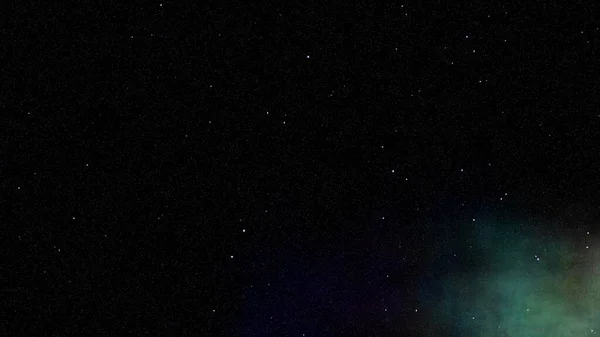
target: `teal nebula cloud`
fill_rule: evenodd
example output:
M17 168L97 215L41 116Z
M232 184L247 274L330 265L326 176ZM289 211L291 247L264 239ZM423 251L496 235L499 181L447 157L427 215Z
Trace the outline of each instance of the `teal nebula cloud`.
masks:
M542 231L525 230L520 226L501 226L489 223L473 225L472 232L460 239L460 245L467 248L455 257L457 263L453 268L441 263L433 264L428 276L421 280L420 304L428 316L428 335L460 336L549 337L593 336L600 335L600 249L596 247L589 233L583 232L578 237L564 238L548 235Z

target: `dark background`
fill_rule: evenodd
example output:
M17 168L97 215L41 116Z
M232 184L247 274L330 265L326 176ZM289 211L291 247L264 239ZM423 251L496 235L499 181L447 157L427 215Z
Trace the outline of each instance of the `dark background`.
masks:
M419 290L429 270L469 269L479 261L458 238L469 235L472 221L522 222L565 236L598 223L600 127L599 28L596 2L472 3L394 3L291 2L248 4L225 2L87 1L73 4L12 2L2 14L0 104L0 219L2 226L2 335L259 336L420 336L427 325L426 312L416 311Z

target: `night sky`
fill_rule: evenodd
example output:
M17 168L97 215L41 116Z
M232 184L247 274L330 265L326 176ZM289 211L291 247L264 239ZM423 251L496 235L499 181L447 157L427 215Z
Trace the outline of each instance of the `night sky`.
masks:
M1 225L0 336L354 336L585 337L600 334L600 37L599 6L593 1L539 2L512 4L491 1L388 4L296 1L250 4L221 1L86 1L75 4L14 2L6 7L0 34L0 220Z

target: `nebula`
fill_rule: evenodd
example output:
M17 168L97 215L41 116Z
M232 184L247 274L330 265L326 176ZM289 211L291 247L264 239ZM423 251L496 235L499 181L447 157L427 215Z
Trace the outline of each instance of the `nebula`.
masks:
M456 255L457 265L433 264L429 275L421 278L420 295L420 304L427 313L429 322L427 334L435 334L490 337L495 336L516 337L595 336L600 330L600 251L589 232L584 231L579 235L571 237L554 237L542 231L526 230L521 225L501 226L488 223L474 226L471 233L459 239L466 250Z

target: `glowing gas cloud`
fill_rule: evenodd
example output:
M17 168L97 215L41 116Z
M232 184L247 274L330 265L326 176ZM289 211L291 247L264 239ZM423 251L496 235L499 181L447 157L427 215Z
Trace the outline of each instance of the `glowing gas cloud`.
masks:
M472 232L462 240L461 245L466 246L463 256L456 255L457 267L432 269L430 274L421 280L420 303L427 313L430 322L427 335L449 336L560 337L600 335L600 242L593 239L589 232L584 231L577 237L566 238L554 236L536 230L525 230L519 225L498 225L487 223L474 226ZM461 265L461 259L470 261L467 266Z

